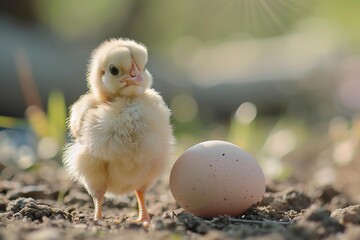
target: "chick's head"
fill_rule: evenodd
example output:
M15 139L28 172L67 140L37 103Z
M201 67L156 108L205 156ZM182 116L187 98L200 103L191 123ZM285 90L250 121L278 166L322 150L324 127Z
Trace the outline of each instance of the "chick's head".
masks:
M131 40L123 39L112 39L101 44L94 52L91 59L88 72L88 81L90 89L100 100L108 100L117 97L135 97L141 95L146 89L151 87L152 83L152 77L145 67L148 59L147 49L142 45Z

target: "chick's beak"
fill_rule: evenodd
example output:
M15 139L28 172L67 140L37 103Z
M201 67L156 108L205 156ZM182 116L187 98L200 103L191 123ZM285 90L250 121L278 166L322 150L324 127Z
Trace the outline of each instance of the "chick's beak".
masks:
M121 81L121 82L125 82L127 87L128 86L133 85L140 86L143 81L143 77L142 73L139 69L134 61L132 59L132 64L131 68L129 72L130 77L127 77L122 80Z

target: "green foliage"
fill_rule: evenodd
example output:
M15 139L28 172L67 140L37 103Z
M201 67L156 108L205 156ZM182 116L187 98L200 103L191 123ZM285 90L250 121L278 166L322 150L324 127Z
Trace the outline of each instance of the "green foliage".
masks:
M26 121L25 121L22 119L13 117L3 116L0 115L0 128L14 128L21 127L25 125L26 125Z
M65 139L66 133L66 122L67 110L65 100L63 95L62 92L58 91L52 91L49 96L48 103L48 108L47 112L50 131L50 136L51 136L56 139L57 139L60 144L63 144Z
M26 112L27 117L29 125L33 131L39 138L50 137L55 140L56 140L58 144L63 144L66 136L66 106L64 97L61 91L52 91L49 95L48 102L48 106L47 115L40 107L34 106L29 106Z

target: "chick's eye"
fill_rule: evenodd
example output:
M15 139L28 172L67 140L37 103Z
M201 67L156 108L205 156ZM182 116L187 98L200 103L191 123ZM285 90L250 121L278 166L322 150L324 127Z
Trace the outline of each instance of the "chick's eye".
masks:
M110 73L114 76L118 76L119 72L119 69L113 65L110 65L109 68Z

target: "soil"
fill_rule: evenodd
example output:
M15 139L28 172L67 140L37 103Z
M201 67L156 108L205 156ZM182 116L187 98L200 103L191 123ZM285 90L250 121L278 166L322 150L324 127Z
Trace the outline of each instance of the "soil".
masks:
M100 221L93 221L93 204L91 199L82 187L70 181L59 164L49 161L33 166L31 170L7 172L8 180L0 181L0 239L27 239L31 240L52 239L167 239L319 239L360 239L360 205L355 205L352 199L342 191L331 186L315 187L310 184L302 184L290 179L285 182L272 182L267 184L266 193L261 203L251 208L242 215L237 217L221 216L209 219L200 218L186 212L177 205L170 193L166 175L147 193L147 201L148 209L152 218L150 226L145 228L139 224L131 223L126 220L137 217L137 205L135 197L131 195L105 201L103 206L104 214L104 219Z

